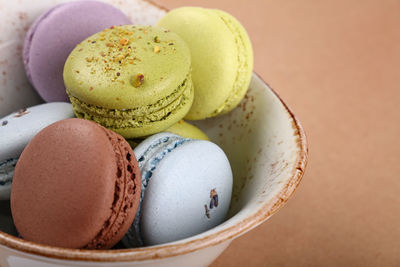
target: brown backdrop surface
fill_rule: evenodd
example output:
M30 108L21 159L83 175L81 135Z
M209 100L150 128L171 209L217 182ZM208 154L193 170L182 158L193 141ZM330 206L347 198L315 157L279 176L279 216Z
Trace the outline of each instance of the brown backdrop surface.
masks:
M291 201L267 222L234 241L212 266L400 266L400 34L400 0L331 0L275 1L191 0L187 1L171 0L157 0L158 3L169 8L190 5L218 8L229 12L239 19L248 31L253 43L255 54L255 69L289 104L302 122L309 139L310 159L303 181Z

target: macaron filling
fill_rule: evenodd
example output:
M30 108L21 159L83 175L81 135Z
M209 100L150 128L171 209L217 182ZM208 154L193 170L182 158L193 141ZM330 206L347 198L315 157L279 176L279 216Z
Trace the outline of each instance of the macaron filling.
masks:
M1 162L0 163L0 186L3 186L11 184L13 175L14 174L14 170L18 160L18 158L11 158L13 159L8 159Z
M75 97L67 90L69 96L74 109L75 113L78 118L83 118L92 120L108 128L114 129L133 128L138 128L143 127L151 123L167 119L176 110L178 110L188 104L188 102L192 101L193 87L191 79L189 74L181 84L172 94L149 105L132 108L120 109L111 109L90 104L84 102Z
M144 245L143 239L141 235L140 218L141 220L141 204L143 200L145 193L146 189L151 178L158 165L167 154L171 152L178 147L193 140L174 135L170 136L166 136L161 138L148 147L147 150L142 153L142 155L138 155L138 162L141 173L141 182L142 186L141 190L140 203L137 213L131 228L128 231L124 238L123 242L132 247L138 247Z
M223 104L213 112L212 116L225 113L231 110L232 106L236 105L237 100L242 98L245 91L247 90L242 90L248 81L248 63L247 59L250 55L247 54L245 45L245 41L242 36L241 31L240 25L222 12L217 10L213 10L220 18L231 32L234 37L237 48L238 53L237 54L238 65L238 69L233 88L229 96Z
M116 235L121 233L120 229L124 226L129 214L127 210L132 208L134 204L135 196L137 190L137 186L135 180L135 174L133 170L134 166L130 161L133 156L130 152L127 144L123 140L123 139L113 132L102 128L109 139L114 149L117 163L117 178L115 184L115 188L114 199L110 211L111 213L109 219L104 223L103 227L93 240L83 248L88 249L93 249L106 248L107 243L117 243L121 237ZM114 239L115 241L110 241Z

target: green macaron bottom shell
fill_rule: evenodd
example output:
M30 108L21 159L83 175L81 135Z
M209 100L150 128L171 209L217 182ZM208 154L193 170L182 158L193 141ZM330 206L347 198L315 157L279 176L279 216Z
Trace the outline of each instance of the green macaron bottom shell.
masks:
M72 92L67 91L73 106L74 112L77 117L94 121L107 128L116 132L126 138L134 138L146 136L160 132L174 124L184 117L187 113L192 105L194 93L192 81L189 74L181 85L170 95L150 105L129 109L111 109L90 104L81 101L70 93Z

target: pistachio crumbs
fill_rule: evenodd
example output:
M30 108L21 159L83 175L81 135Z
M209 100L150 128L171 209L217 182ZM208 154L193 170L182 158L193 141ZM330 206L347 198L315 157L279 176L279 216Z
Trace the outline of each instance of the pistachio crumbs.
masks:
M132 85L137 88L141 86L144 80L144 75L142 74L138 74L132 78Z
M137 47L146 51L151 51L156 54L164 53L168 51L177 51L171 46L175 44L165 37L160 38L158 35L151 35L152 30L152 26L119 26L117 27L111 27L104 30L98 34L87 40L90 45L99 50L95 56L90 56L85 58L87 67L91 75L96 74L99 70L112 82L118 82L122 84L129 81L132 86L136 88L140 87L144 81L144 74L139 73L127 79L131 74L127 73L124 74L124 65L135 65L142 61L137 56L139 51ZM143 41L151 47L143 47ZM79 48L78 52L83 50L83 48ZM165 33L169 32L167 29Z

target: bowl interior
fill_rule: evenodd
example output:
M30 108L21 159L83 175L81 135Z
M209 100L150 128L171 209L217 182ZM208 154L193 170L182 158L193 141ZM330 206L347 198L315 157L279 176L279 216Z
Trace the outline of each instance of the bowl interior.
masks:
M228 219L222 224L204 233L182 240L145 249L113 250L120 255L120 260L146 259L157 256L190 251L210 245L216 244L244 233L264 221L286 202L300 181L306 164L306 140L300 124L284 103L258 76L254 74L247 94L239 106L227 115L194 123L208 134L212 141L218 144L228 156L233 170L234 178L233 195ZM23 67L21 54L24 35L32 21L41 13L52 6L65 1L44 0L35 2L24 0L18 1L3 1L0 5L0 29L2 33L0 37L0 117L23 107L28 107L42 102L27 81ZM0 244L30 252L51 256L56 255L67 258L108 259L110 251L88 251L51 248L28 242L10 236L1 232L17 235L12 223L8 202L2 201L0 205ZM140 0L114 1L107 1L123 10L137 24L153 24L167 11L148 2ZM174 252L164 249L170 246L175 248Z

